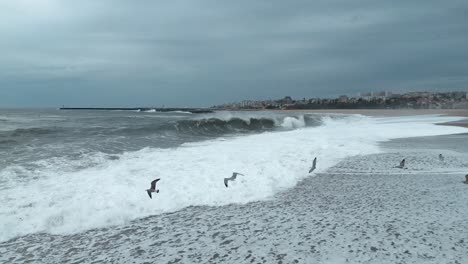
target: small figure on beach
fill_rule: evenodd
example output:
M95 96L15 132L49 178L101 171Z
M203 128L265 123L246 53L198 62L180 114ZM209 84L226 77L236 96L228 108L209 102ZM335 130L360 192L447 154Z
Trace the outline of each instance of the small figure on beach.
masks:
M464 183L467 184L468 184L468 173L466 176L465 174L465 179Z
M444 158L442 154L439 154L439 159L442 163L444 160Z
M399 168L402 169L406 167L404 167L405 165L405 159L403 159L400 163L400 165L393 167L395 168Z
M309 173L313 172L316 168L317 157L315 157L313 161L312 167L310 168Z
M156 189L156 183L161 179L159 178L151 182L151 188L146 190L150 198L152 199L152 194L150 193L154 192L159 193L159 191L160 190Z
M232 176L229 178L224 178L224 184L227 188L228 186L228 181L234 181L236 179L237 175L241 175L244 176L243 174L235 172L233 172Z

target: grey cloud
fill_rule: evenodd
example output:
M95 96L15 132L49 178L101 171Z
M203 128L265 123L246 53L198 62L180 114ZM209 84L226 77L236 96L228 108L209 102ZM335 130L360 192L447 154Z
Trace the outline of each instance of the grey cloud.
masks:
M356 1L164 1L67 1L41 0L45 3L41 9L27 8L29 0L22 0L22 5L10 3L0 9L0 33L3 37L0 42L0 106L55 106L63 104L84 105L147 105L204 106L233 100L271 98L289 95L297 97L330 96L373 90L467 90L468 48L468 19L466 15L468 4L464 1L396 1L380 3L366 0Z

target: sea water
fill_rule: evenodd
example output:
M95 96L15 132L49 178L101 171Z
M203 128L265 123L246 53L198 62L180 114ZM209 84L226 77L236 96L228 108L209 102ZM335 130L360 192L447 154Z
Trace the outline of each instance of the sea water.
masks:
M409 156L395 151L391 154L381 146L382 142L397 139L466 133L468 129L459 127L434 125L443 122L453 121L461 118L432 115L376 118L358 115L263 112L223 112L203 114L114 111L5 110L0 110L0 238L1 242L45 238L50 235L91 237L88 230L99 230L100 235L112 232L104 228L124 229L150 217L169 217L166 213L174 213L184 220L190 232L204 230L195 215L187 218L193 208L205 216L217 208L227 210L231 224L236 212L269 206L284 194L291 199L290 190L301 187L297 183L310 181L317 175L333 175L328 179L335 179L338 175L357 174L369 184L369 177L381 175L401 175L402 171L388 170ZM404 173L461 174L465 165L463 156L445 152L453 157L441 166L432 166L438 153L432 153L423 158L419 154L412 158L417 161ZM268 221L288 222L284 228L298 228L302 221L315 221L312 219L284 218L280 210L268 210ZM145 191L154 178L162 178L158 184L159 193L150 200ZM343 254L336 254L336 259L330 252L320 255L319 261L345 261ZM229 176L235 171L246 175L240 176L226 188L222 179ZM294 196L298 203L319 193L312 187L300 197ZM311 175L307 173L314 157L318 157L317 168ZM255 214L251 221L265 221L265 217ZM283 235L303 244L297 234L293 236ZM375 164L369 167L369 159L359 157L371 157ZM145 240L146 234L142 228L140 239ZM255 238L256 234L247 232L245 235ZM321 224L317 227L326 230L328 226ZM166 260L177 255L165 254ZM334 195L346 196L346 192ZM226 221L220 218L219 225ZM161 228L160 223L152 228ZM232 241L239 239L235 234ZM362 263L367 258L359 258Z

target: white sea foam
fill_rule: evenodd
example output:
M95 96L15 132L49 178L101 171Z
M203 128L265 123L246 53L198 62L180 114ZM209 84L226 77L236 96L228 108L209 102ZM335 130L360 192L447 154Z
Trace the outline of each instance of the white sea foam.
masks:
M179 111L169 111L169 113L175 113L188 114L192 114L192 112L185 111L181 111L177 110Z
M42 177L25 183L10 176L0 191L0 241L20 235L38 232L47 232L56 234L76 232L92 228L119 224L137 218L176 210L193 205L208 205L212 206L266 199L281 190L292 187L300 180L308 176L307 172L314 157L318 156L317 172L323 172L347 157L381 152L377 142L396 138L450 134L468 132L465 128L434 125L435 123L458 120L454 117L424 116L397 118L372 118L361 116L352 116L343 119L325 118L322 126L281 132L272 132L246 136L184 144L180 147L171 149L157 149L147 148L139 151L122 154L117 160L100 160L97 166L69 171L61 166L44 166L39 173ZM151 201L145 191L154 178L162 178L158 185L160 192ZM231 175L233 171L244 173L226 189L223 184L223 178ZM283 121L294 128L302 127L303 120L293 118ZM22 177L34 177L33 173ZM0 177L6 176L2 170Z
M302 128L306 126L303 115L302 115L297 118L293 117L285 117L281 124L282 127L287 128L291 128L289 129L296 128Z

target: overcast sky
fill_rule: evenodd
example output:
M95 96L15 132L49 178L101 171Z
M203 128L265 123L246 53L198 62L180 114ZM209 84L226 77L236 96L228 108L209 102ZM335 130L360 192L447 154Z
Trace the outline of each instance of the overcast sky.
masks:
M182 0L159 1L109 0L0 0L0 107L51 106L204 106L246 99L260 99L279 98L287 95L297 98L308 97L332 97L343 94L355 95L359 92L387 90L397 92L420 90L440 91L457 90L468 91L468 1L410 0L381 1L369 0L238 0L234 1Z

